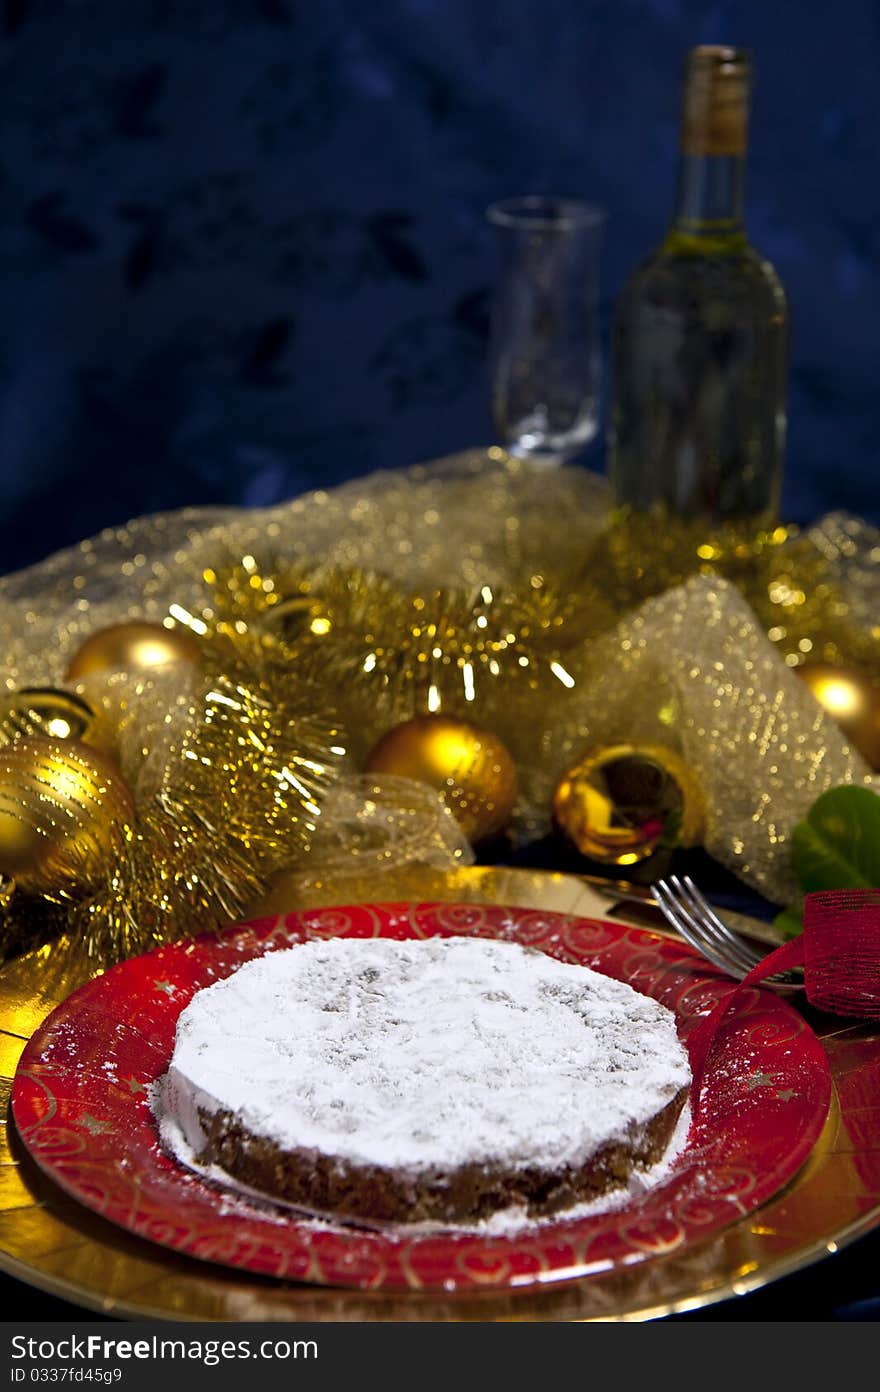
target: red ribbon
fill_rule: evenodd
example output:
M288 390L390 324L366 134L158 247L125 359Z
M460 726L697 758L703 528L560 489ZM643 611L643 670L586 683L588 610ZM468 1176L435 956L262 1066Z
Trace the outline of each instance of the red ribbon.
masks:
M815 892L805 897L803 934L769 953L756 967L751 970L696 1029L689 1046L695 1085L699 1086L714 1039L742 991L783 970L803 967L805 993L810 1004L828 1013L861 1018L880 1018L880 889L859 889Z

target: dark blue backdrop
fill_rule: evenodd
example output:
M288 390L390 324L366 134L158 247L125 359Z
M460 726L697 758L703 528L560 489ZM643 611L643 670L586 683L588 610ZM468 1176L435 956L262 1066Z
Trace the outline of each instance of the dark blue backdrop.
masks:
M532 190L568 192L605 203L610 218L602 273L605 344L612 302L625 274L661 235L673 198L679 75L683 50L696 41L729 41L752 48L757 72L748 199L752 237L780 270L793 306L791 423L784 511L799 520L840 505L880 520L874 477L880 422L874 391L880 250L878 195L880 17L874 0L782 5L759 0L232 0L4 0L2 48L0 436L2 570L134 513L206 501L265 503L381 466L399 466L492 438L485 403L485 331L492 248L482 212L492 198ZM586 462L603 467L598 443Z

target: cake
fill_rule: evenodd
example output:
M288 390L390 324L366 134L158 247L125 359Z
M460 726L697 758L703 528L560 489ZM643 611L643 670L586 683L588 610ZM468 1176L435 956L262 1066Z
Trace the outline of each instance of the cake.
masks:
M334 938L275 951L244 965L228 978L198 991L179 1017L172 1059L154 1100L164 1144L185 1162L229 1177L236 1184L311 1211L364 1222L471 1224L515 1205L536 1217L603 1195L663 1158L686 1099L691 1071L670 1010L621 982L509 942L453 937L403 941Z

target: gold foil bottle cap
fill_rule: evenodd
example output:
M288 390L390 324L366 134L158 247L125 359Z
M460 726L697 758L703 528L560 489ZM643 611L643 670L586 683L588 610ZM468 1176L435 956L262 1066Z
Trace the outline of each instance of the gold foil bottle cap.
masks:
M684 155L709 156L740 156L746 153L750 78L750 56L745 50L707 45L694 48L688 53L685 64L681 143Z

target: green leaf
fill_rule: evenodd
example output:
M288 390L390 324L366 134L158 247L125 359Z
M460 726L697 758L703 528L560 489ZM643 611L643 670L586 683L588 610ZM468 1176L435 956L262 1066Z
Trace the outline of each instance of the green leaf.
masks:
M773 926L783 938L788 939L799 936L803 929L803 916L800 908L791 907L780 912L773 921Z
M792 834L792 862L804 893L822 890L859 887L880 888L880 797L868 788L847 785L829 790L818 798L803 821L796 825Z

